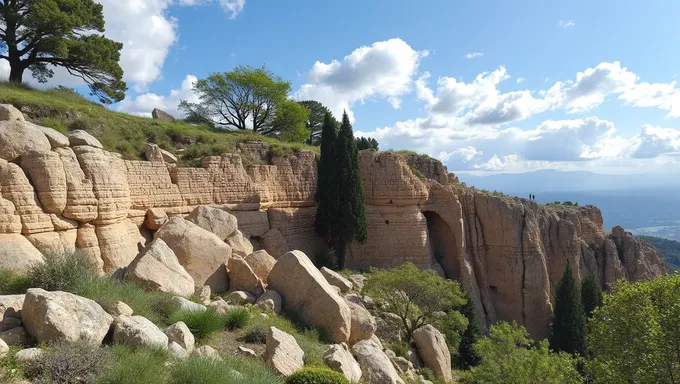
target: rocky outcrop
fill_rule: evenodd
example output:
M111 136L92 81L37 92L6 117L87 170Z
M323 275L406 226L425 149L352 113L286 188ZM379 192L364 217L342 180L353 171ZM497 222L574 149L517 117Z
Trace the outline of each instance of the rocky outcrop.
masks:
M171 122L175 121L175 118L170 114L160 109L156 108L155 107L152 111L152 118L158 120L164 121Z
M347 344L344 343L340 344L331 345L329 349L325 353L323 357L324 363L330 368L341 373L353 384L357 384L361 381L362 373L361 368L350 352Z
M360 366L363 374L362 377L367 384L404 384L404 382L399 376L388 356L383 351L380 345L371 340L364 340L354 345L351 350L353 355Z
M118 316L113 323L113 338L114 342L140 348L157 348L166 349L168 345L168 336L164 333L154 324L149 320L141 316Z
M266 362L275 371L284 376L289 376L304 367L304 351L298 345L294 337L287 333L282 331L272 325L269 329L266 341Z
M426 366L431 368L437 376L442 378L447 382L452 380L451 367L451 357L444 335L432 325L428 324L419 328L413 332L412 337L418 351L419 355Z
M162 239L156 239L149 244L130 264L125 275L125 279L139 284L149 290L155 290L172 293L183 296L190 296L195 290L194 280L185 270L180 264L174 253Z

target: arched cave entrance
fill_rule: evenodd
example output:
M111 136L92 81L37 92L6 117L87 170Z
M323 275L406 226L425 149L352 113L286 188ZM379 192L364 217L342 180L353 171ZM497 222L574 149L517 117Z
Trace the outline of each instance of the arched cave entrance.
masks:
M432 211L427 211L423 213L426 219L428 232L429 242L432 253L435 259L443 268L447 278L454 280L460 280L460 268L457 253L458 246L454 235L448 224L442 219L440 215Z

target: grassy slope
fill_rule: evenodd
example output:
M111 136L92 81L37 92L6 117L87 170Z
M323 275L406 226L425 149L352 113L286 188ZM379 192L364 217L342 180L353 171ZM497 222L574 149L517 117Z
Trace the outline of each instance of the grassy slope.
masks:
M657 249L663 256L666 262L669 266L671 270L680 270L680 242L657 237L649 236L637 236L637 237L646 241Z
M63 133L77 129L83 129L94 135L108 150L120 153L127 159L143 159L147 142L156 143L162 148L174 153L185 150L179 162L185 165L197 166L201 157L235 151L235 144L242 141L256 139L272 143L277 154L304 149L318 151L318 148L295 143L286 143L248 131L231 131L215 130L205 126L192 125L182 121L165 122L112 111L103 106L85 99L77 94L53 89L45 91L33 90L24 86L0 84L0 103L12 104L23 110L25 115L33 122L40 125L51 127Z

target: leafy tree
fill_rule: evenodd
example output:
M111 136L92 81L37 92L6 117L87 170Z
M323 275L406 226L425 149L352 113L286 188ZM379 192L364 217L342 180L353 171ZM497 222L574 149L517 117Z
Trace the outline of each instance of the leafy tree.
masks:
M595 309L589 322L588 347L591 357L585 363L587 373L598 383L678 383L680 379L680 286L680 273L646 282L631 283L623 280L616 283L610 294L604 294L602 307Z
M358 148L360 150L373 149L378 150L379 146L378 141L373 138L369 138L361 137L356 139Z
M194 86L194 91L200 98L199 103L191 103L185 100L180 103L180 109L195 119L201 119L209 121L218 126L226 126L242 130L251 129L256 132L266 135L278 136L287 139L297 139L307 137L305 122L308 116L307 110L299 104L286 98L291 89L291 84L264 67L260 68L254 68L250 66L238 66L232 72L214 73L196 82Z
M321 134L326 114L331 112L324 105L317 101L311 100L301 101L298 103L308 110L309 114L305 124L307 129L309 132L309 137L305 140L305 144L312 145L319 145L321 140ZM333 118L337 125L340 124Z
M396 314L400 318L407 340L410 340L412 333L417 329L426 324L434 324L442 319L442 315L454 311L465 303L465 297L458 282L445 279L432 270L419 270L413 263L406 263L397 268L388 270L373 269L364 288L364 292L376 301L380 310Z
M552 333L550 343L551 348L557 351L561 351L585 355L586 326L586 320L581 299L581 294L580 289L572 273L572 266L568 263L561 278L556 287L555 305L553 314Z
M581 291L581 295L583 307L584 312L588 318L590 318L594 309L602 305L602 292L600 286L593 275L591 275L582 280Z
M336 165L335 142L337 138L337 128L331 113L327 112L324 117L324 121L322 127L318 173L316 197L318 204L315 219L315 230L317 234L327 239L331 238L330 233L334 210L337 205L338 189L336 183Z
M474 304L470 296L466 295L467 300L460 310L463 315L467 318L468 324L461 337L458 353L457 365L463 369L478 365L480 361L480 356L474 351L474 344L479 340L482 335L477 321Z
M511 384L537 383L556 384L562 384L581 383L580 376L575 367L575 359L566 353L551 353L546 340L536 343L528 337L528 333L524 327L519 327L516 323L510 324L502 322L491 327L489 336L481 339L474 345L474 349L481 359L481 363L477 366L471 368L470 375L473 382L480 384L502 383Z
M127 86L122 80L123 72L118 62L123 45L94 32L104 32L103 6L92 0L3 0L0 5L0 57L10 63L10 82L22 83L24 71L28 68L39 82L44 83L55 74L52 67L63 67L72 75L83 79L88 85L93 96L97 97L103 104L123 100Z

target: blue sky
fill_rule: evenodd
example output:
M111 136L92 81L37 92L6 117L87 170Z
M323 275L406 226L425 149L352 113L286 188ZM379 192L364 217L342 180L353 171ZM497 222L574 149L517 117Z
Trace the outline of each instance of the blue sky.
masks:
M357 134L378 138L382 149L412 149L440 158L454 172L521 172L539 169L580 169L608 173L675 172L680 146L680 96L674 80L679 73L678 56L680 1L487 1L416 1L356 0L334 1L178 0L100 0L106 9L107 35L125 44L122 63L130 89L126 100L111 108L145 116L156 106L177 114L177 101L192 98L191 82L216 71L230 71L236 64L263 65L293 83L291 98L317 98L338 114L345 108L350 111ZM79 85L58 73L53 82Z

